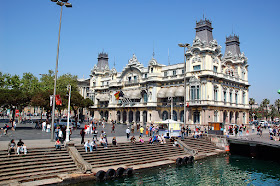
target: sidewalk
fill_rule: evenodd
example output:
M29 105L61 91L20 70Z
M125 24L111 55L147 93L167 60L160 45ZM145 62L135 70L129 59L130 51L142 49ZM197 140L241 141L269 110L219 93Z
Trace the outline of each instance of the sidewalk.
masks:
M23 141L27 147L27 150L31 148L35 148L50 147L54 147L55 142L51 142L50 139L40 139L36 140L23 140ZM130 140L128 141L126 136L118 136L120 137L116 137L117 143L123 143L130 142ZM0 150L7 150L8 146L8 145L10 141L1 141L0 144ZM76 146L77 145L81 145L81 138L71 138L71 141L69 142L74 142ZM111 144L112 140L113 137L107 137L108 143L109 144ZM92 140L92 138L90 137L85 137L85 142L88 140ZM144 136L144 141L148 141L149 139L149 137ZM137 136L135 136L136 140L137 143L139 139L139 137ZM99 145L99 142L96 143ZM16 143L19 141L15 141ZM98 139L99 141L99 136ZM130 137L132 137L131 135Z

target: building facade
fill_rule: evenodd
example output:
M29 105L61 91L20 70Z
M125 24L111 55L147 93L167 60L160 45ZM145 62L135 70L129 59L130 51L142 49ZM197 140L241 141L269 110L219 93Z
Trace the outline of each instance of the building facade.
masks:
M240 46L239 37L235 35L231 35L226 38L225 54L222 56L221 47L213 38L212 31L212 23L206 19L196 22L196 35L193 41L192 45L188 46L185 54L186 60L186 69L184 69L184 63L169 65L161 65L153 56L145 68L134 54L122 71L118 73L115 68L109 69L108 54L104 53L100 53L98 57L98 62L91 71L90 78L88 79L79 80L80 91L83 96L88 97L94 101L92 116L97 119L115 120L121 123L130 123L134 122L147 123L169 119L184 121L184 75L186 79L186 124L206 125L209 122L222 122L226 124L247 124L249 121L249 97L248 68L247 59L244 54L240 52ZM113 95L122 90L123 97L117 98ZM173 103L173 111L171 114L171 103Z

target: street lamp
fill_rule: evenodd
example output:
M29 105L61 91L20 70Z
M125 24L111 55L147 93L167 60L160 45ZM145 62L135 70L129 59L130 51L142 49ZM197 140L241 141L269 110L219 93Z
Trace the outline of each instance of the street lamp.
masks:
M186 127L186 65L185 52L185 48L189 46L189 44L187 43L184 44L180 43L178 45L179 47L183 47L184 49L184 127Z
M70 7L72 7L72 4L67 2L69 1L67 0L51 0L52 2L56 2L57 5L61 6L60 19L59 29L58 42L57 49L56 66L55 71L54 88L53 98L52 103L53 101L52 108L52 115L51 132L51 141L54 141L54 125L55 109L55 103L56 89L57 78L58 64L59 51L60 37L61 25L62 13L62 9L64 5L69 8Z
M70 114L70 107L71 93L71 85L68 85L67 89L69 90L69 94L68 97L69 95L68 104L68 109L67 118L67 122L66 137L66 142L69 142L70 140L70 136L69 138L70 134L69 124Z

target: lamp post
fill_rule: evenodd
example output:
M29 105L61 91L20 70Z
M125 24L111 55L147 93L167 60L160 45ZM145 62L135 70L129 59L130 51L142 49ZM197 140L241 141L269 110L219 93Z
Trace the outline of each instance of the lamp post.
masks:
M55 103L56 89L57 77L58 65L59 51L60 37L61 25L62 13L62 9L64 5L69 8L70 7L72 7L72 4L67 2L69 1L67 0L51 0L52 2L56 2L57 5L61 6L60 18L59 29L58 40L57 51L56 64L55 73L54 86L54 90L52 104L52 114L51 131L51 141L54 141L54 125L55 109Z
M171 101L171 120L173 120L173 97L172 97L167 98Z
M184 44L180 43L178 45L179 47L183 47L184 49L184 127L186 127L186 65L185 52L185 48L189 46L189 44L187 43Z
M70 140L70 136L69 138L70 134L69 124L70 114L70 107L71 93L71 85L68 85L67 90L68 88L69 92L68 97L69 95L68 102L68 109L67 118L67 122L66 137L66 142L69 142Z

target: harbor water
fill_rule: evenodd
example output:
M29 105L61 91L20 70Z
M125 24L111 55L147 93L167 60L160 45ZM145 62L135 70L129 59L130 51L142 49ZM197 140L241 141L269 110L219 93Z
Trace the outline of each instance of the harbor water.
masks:
M95 181L77 184L75 185L148 185L222 185L280 185L280 163L267 160L261 160L248 157L233 155L223 155L215 157L211 157L201 160L196 161L192 164L179 166L171 165L143 170L140 172L136 172L133 177L127 178L123 178L101 182L95 182Z

